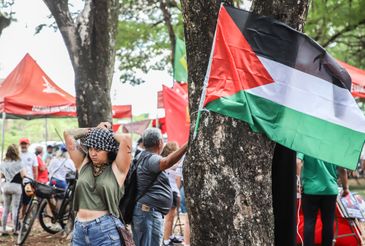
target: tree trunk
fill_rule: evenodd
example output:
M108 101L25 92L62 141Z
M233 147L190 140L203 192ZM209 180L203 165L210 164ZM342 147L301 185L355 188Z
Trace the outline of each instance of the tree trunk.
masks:
M246 123L217 114L203 112L197 139L191 142L184 168L185 186L192 233L191 245L272 245L274 241L274 222L272 200L271 166L275 144L261 134L253 133ZM209 58L218 12L221 1L216 0L204 1L186 0L182 2L189 74L189 103L191 115L191 125L195 127L196 114ZM303 23L306 15L307 1L288 1L257 1L253 3L253 12L269 15L273 15L295 27L300 27Z
M115 49L114 49L120 4L118 0L106 0L102 1L94 0L86 0L84 8L75 20L72 18L68 8L68 0L62 0L57 1L49 0L44 0L55 19L66 45L73 67L75 74L75 81L78 122L80 127L95 126L102 121L112 121L112 111L110 95L110 90L112 81L115 58Z
M252 4L252 8L251 8L253 12L261 15L272 16L277 19L285 23L293 28L297 30L302 31L306 20L308 11L309 5L310 0L299 0L295 1L285 0L254 0Z

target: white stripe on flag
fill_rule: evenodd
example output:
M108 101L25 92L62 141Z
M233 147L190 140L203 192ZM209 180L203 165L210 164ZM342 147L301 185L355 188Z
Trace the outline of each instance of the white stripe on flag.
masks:
M247 91L247 92L267 99L292 109L335 124L361 132L365 134L365 118L362 112L358 107L354 99L348 90L339 87L318 77L308 74L293 68L263 57L258 57L275 82L267 85L256 87Z

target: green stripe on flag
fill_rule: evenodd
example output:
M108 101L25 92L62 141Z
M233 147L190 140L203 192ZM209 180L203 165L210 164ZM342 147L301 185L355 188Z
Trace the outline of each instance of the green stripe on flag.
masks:
M296 151L301 152L305 154L352 170L356 168L365 138L365 134L321 119L316 118L273 102L264 98L249 93L244 91L240 91L234 95L220 98L207 104L206 108L212 111L247 122L251 127L253 131L265 133L270 139Z

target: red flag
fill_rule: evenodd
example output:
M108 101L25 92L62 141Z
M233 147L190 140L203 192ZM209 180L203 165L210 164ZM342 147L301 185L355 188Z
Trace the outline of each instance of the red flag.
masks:
M112 108L112 114L113 118L131 118L132 116L132 106L130 105L113 105Z
M167 132L166 129L166 118L164 117L162 118L158 118L158 125L156 124L156 120L155 118L152 122L152 127L157 127L157 125L160 130L161 130L162 134L165 134Z
M188 101L188 97L187 86L184 86L188 84L186 83L182 84L175 82L173 86L172 90L178 94L182 97L184 98L184 100Z
M158 91L157 94L157 108L164 108L163 97L163 93L162 91Z
M189 132L190 120L189 116L187 94L185 98L185 93L182 89L179 93L179 87L173 87L176 89L171 89L163 85L163 93L165 112L167 133L168 137L168 141L176 141L180 145L184 144L188 140Z
M112 128L113 132L117 132L118 131L120 126L122 125L120 124L113 124Z

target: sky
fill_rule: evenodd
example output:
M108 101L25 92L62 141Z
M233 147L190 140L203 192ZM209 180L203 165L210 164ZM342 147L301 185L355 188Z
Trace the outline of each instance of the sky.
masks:
M27 52L31 55L54 82L69 93L75 96L74 79L74 73L65 44L59 31L55 31L51 28L43 28L41 32L35 35L35 29L39 24L51 22L48 17L50 13L48 9L42 0L17 0L12 8L15 13L16 22L12 22L10 26L3 30L0 40L0 79L4 79L16 66ZM116 105L132 104L133 115L138 115L144 113L149 113L151 118L165 114L161 110L157 110L157 91L162 90L162 84L172 86L172 77L167 72L161 71L152 71L146 75L140 74L145 79L145 83L137 86L133 86L119 82L119 72L116 66L111 93L112 103Z

